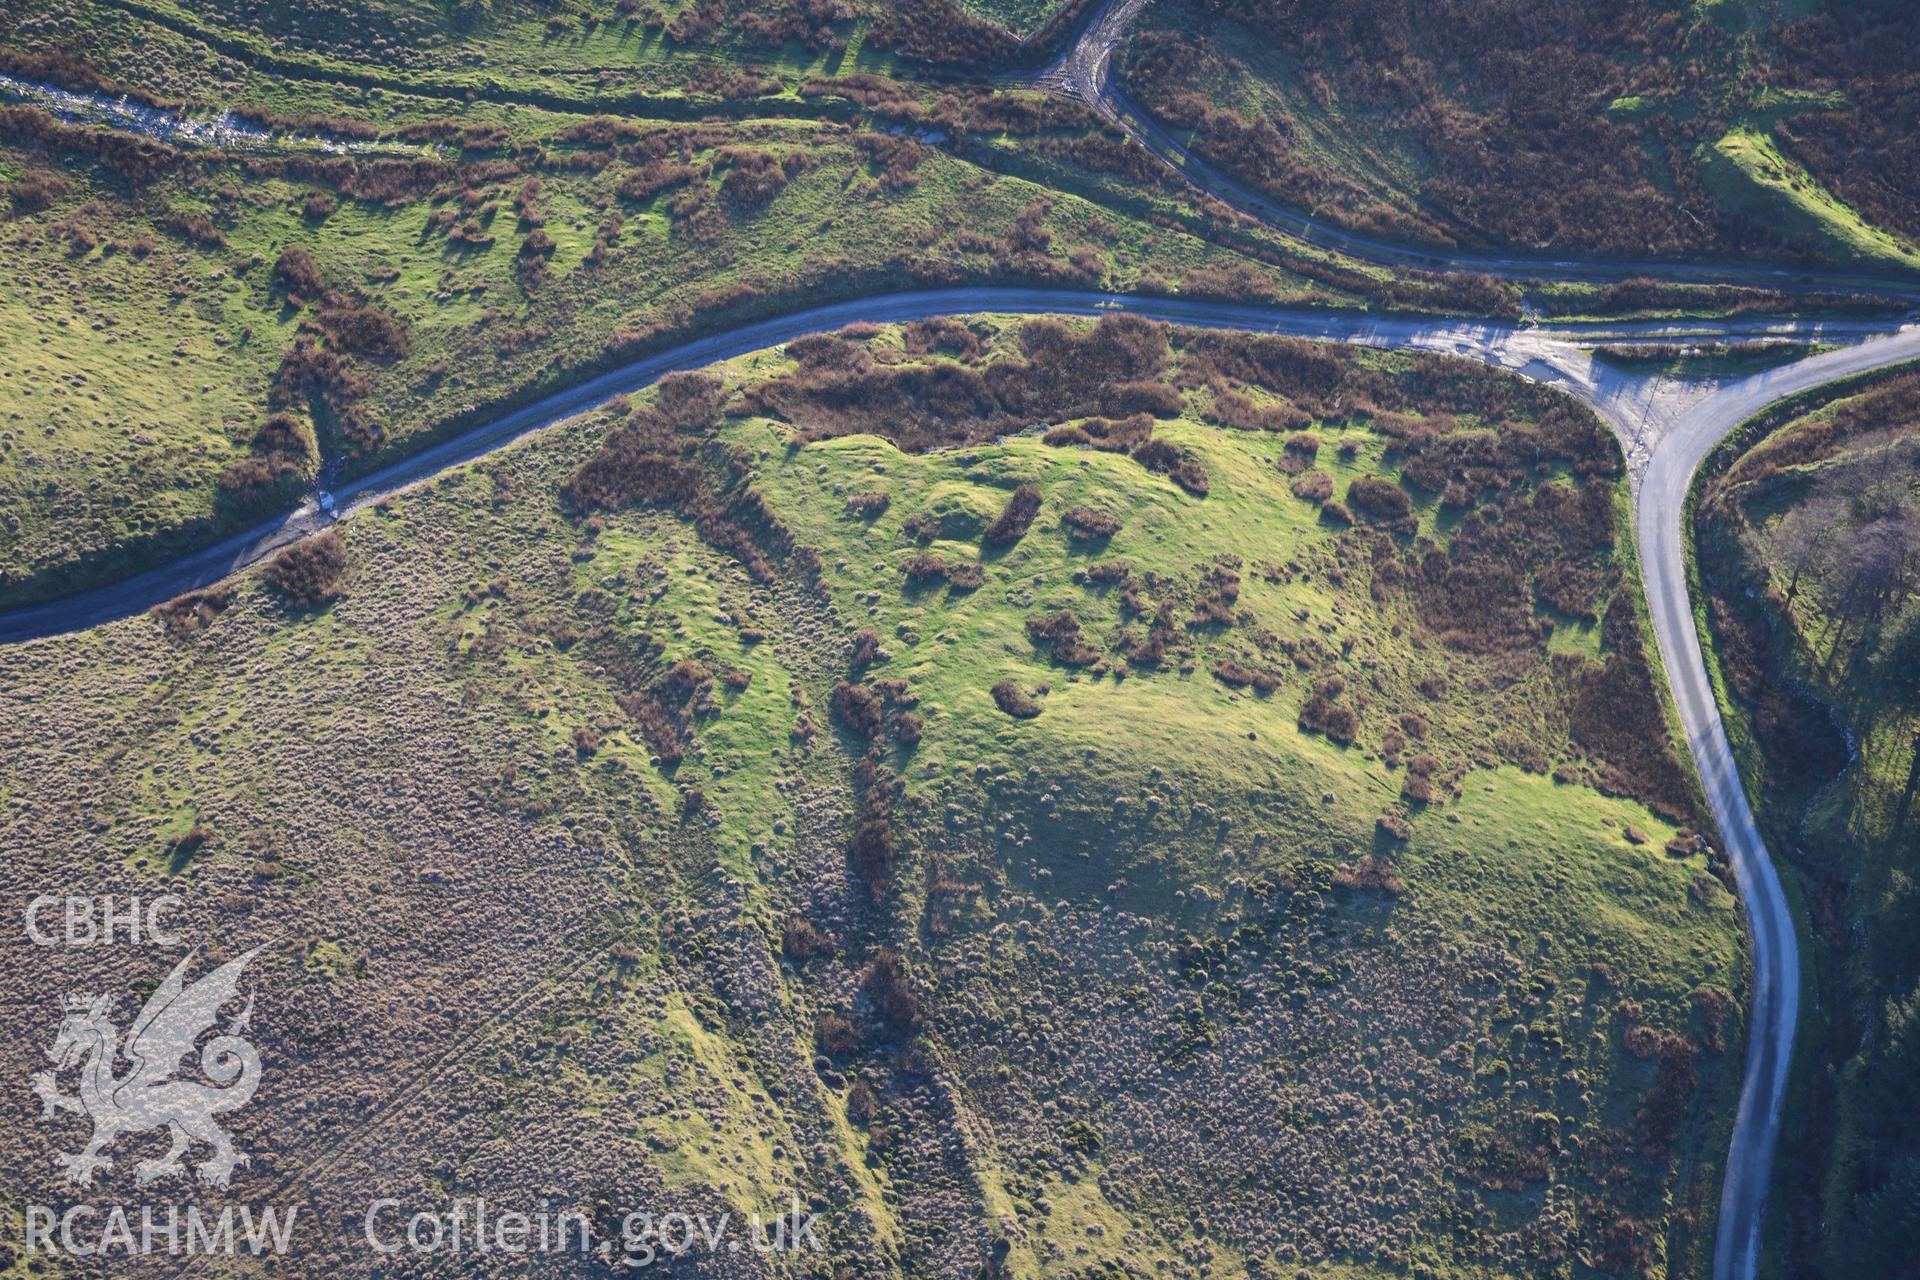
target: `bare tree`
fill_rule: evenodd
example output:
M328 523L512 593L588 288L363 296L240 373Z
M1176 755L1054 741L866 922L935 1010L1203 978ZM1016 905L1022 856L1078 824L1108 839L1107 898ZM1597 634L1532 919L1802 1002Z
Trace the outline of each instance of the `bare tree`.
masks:
M1845 500L1838 495L1820 494L1790 508L1765 534L1767 559L1784 567L1790 576L1786 592L1789 602L1797 598L1803 578L1819 579L1830 557L1833 540L1845 521L1847 512Z

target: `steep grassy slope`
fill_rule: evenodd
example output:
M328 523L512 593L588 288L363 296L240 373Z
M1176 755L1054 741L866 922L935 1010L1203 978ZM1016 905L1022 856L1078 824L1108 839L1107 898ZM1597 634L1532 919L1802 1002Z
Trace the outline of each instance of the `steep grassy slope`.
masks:
M766 1206L794 1185L828 1212L829 1264L857 1275L1237 1273L1524 1275L1700 1273L1737 1056L1741 950L1729 895L1682 827L1693 809L1640 644L1617 450L1586 411L1522 382L1461 363L1152 327L977 319L813 338L669 384L348 520L343 571L323 554L151 617L0 654L4 760L8 892L48 880L184 891L189 937L281 935L261 975L257 1033L282 1079L237 1125L256 1191L289 1182L354 1230L311 1243L310 1265L364 1274L354 1202L376 1192L436 1205L453 1193L627 1207ZM8 941L7 1060L24 1071L48 999L90 977L114 993L142 976L83 955L57 972ZM14 1195L39 1195L57 1130L25 1127L0 1171Z
M1633 256L1786 256L1912 272L1920 239L1920 191L1906 157L1919 81L1911 6L1889 3L1726 3L1656 0L1583 9L1469 4L1283 4L1257 0L1163 0L1145 10L1124 64L1124 83L1147 110L1191 135L1202 154L1277 198L1344 225L1407 240Z
M1914 431L1920 376L1907 369L1799 400L1762 419L1715 457L1701 490L1695 524L1724 710L1774 847L1788 851L1809 912L1820 990L1801 1107L1805 1110L1781 1177L1795 1211L1787 1216L1787 1266L1806 1275L1913 1274L1912 1209L1920 1159L1911 1084L1920 1056L1913 995L1920 978L1914 875L1920 867L1920 704L1914 683L1920 668L1920 450Z

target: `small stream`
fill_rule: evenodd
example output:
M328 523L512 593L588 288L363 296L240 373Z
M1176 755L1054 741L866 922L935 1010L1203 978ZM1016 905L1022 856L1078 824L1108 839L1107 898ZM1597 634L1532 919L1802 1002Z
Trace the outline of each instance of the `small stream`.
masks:
M37 106L66 122L99 125L135 133L174 145L254 152L290 151L343 155L366 154L430 154L431 148L408 143L378 140L348 140L316 135L280 132L225 112L197 116L159 109L127 98L69 90L0 73L0 101Z

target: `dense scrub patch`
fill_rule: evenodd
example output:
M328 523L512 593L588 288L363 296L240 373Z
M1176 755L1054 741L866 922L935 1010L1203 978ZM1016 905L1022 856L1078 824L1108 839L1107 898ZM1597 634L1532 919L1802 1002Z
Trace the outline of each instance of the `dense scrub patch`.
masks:
M560 490L563 502L576 514L638 505L669 508L684 515L710 545L737 558L758 581L771 581L775 573L773 559L793 550L788 533L744 477L744 459L715 442L714 433L727 393L723 383L703 373L675 373L661 380L649 403L634 407Z
M1031 563L1038 552L1026 530L1037 513L1058 503L1059 547L1075 556L1124 544L1131 553L1148 534L1112 512L1139 504L1101 486L1109 475L1166 476L1169 492L1226 504L1218 518L1249 532L1234 552L1149 570L1132 555L1075 568L1078 599L1042 592L1014 624L1042 665L1101 679L1209 670L1223 688L1282 695L1299 727L1338 744L1381 744L1395 762L1420 757L1393 786L1419 804L1442 800L1468 760L1497 758L1639 799L1676 822L1693 817L1692 787L1671 745L1631 596L1618 561L1620 454L1591 414L1550 391L1455 361L1419 355L1378 358L1285 338L1160 329L1117 317L1077 326L1052 320L911 330L897 350L885 331L822 336L788 346L794 365L744 389L738 406L781 423L794 467L831 444L858 453L869 433L936 460L954 454L977 487L927 500L889 463L886 507L858 525L878 547L897 540L901 605L914 610L995 608L965 603L975 588L997 601L1000 567ZM1254 595L1359 584L1392 625L1397 679L1347 668L1353 637L1288 605L1251 603ZM1473 752L1406 752L1406 723L1428 734L1431 706L1475 707L1495 691L1530 688L1553 730L1493 733ZM1252 567L1236 551L1261 546L1243 511L1268 485L1325 507L1283 502L1292 531ZM1041 420L1042 480L1024 462L1001 471L987 438L1032 417ZM978 377L956 415L897 394L939 368ZM1219 420L1218 405L1235 397L1261 412L1215 440L1178 422L1186 414ZM979 681L1003 712L1035 714L1029 679ZM1127 385L1162 416L1088 414L1099 398ZM1071 376L1029 382L1031 368L1070 373L1094 367L1101 385L1081 387ZM936 340L969 354L963 361L926 358ZM880 386L885 410L869 413L857 387ZM1255 490L1239 454L1259 450ZM966 544L976 540L996 554L977 563ZM1019 362L992 354L1018 344Z
M1029 322L1020 331L1021 358L980 359L977 346L943 331L921 330L908 348L923 353L954 350L963 358L878 364L865 345L827 334L788 345L797 371L752 388L747 395L754 410L794 423L802 442L858 432L881 434L912 451L974 443L1035 422L1054 424L1086 419L1077 429L1091 436L1137 438L1150 429L1151 417L1178 414L1181 398L1156 380L1169 358L1164 328L1130 316L1110 316L1083 330L1046 317ZM1110 419L1127 419L1125 427L1113 427Z

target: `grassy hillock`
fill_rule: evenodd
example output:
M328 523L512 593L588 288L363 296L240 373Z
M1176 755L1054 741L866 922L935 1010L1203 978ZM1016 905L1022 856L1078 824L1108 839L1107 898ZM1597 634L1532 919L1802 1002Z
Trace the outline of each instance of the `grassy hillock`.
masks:
M1911 6L1839 3L1679 3L1651 0L1579 11L1475 4L1285 5L1256 0L1162 0L1145 10L1124 62L1124 84L1146 110L1190 136L1198 152L1271 196L1345 226L1401 240L1634 256L1783 256L1912 272L1920 258L1920 167L1907 162L1919 76Z
M1817 957L1810 1053L1781 1180L1790 1212L1784 1240L1793 1269L1809 1275L1900 1274L1911 1256L1911 1209L1920 1159L1911 1084L1920 1055L1913 1012L1920 960L1914 941L1920 906L1912 884L1920 861L1920 703L1914 680L1920 669L1920 449L1913 426L1920 403L1920 375L1908 368L1802 398L1760 419L1716 454L1699 491L1695 530L1723 710L1772 845L1789 853Z
M1686 828L1697 819L1644 649L1618 448L1593 416L1553 393L1467 363L1144 325L978 318L817 336L667 383L350 518L337 546L128 623L0 654L0 736L16 875L103 875L185 890L184 928L268 921L293 943L265 968L255 1026L300 1114L259 1106L236 1130L325 1213L369 1194L548 1195L573 1205L764 1206L793 1185L826 1210L833 1265L861 1274L1563 1274L1695 1274L1704 1263L1738 1058L1742 954L1731 897ZM3 1185L29 1195L48 1165L38 1128L0 1157Z

